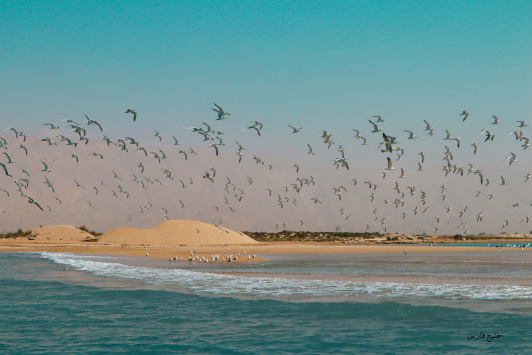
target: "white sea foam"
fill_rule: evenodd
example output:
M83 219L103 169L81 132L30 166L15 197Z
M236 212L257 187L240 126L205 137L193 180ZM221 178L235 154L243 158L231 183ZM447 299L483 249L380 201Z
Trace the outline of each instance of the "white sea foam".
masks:
M100 276L130 279L135 279L151 285L171 285L195 293L202 294L253 297L293 297L316 298L328 297L345 299L354 298L371 298L383 300L390 300L415 297L455 300L532 300L532 287L522 286L495 285L433 284L425 284L374 282L333 281L319 280L298 280L282 278L238 276L206 272L199 272L175 268L164 268L126 265L121 263L111 262L117 259L113 257L104 257L84 256L76 254L41 252L40 255L57 263L67 265L81 271L86 271Z

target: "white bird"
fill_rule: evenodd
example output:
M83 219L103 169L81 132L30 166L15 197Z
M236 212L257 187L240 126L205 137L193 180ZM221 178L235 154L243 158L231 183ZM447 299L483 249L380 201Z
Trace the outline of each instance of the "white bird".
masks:
M412 139L419 138L419 137L415 135L412 131L407 130L403 130L408 133L409 133L408 139Z
M292 133L300 133L302 129L302 127L298 128L294 127L290 125L287 126L289 127L293 130Z
M510 167L512 163L518 160L516 160L516 155L514 153L510 153L510 157L509 155L505 160L509 161L509 162Z
M374 128L372 132L373 133L381 132L382 130L383 129L379 129L379 128L376 123L375 123L368 119L368 121L372 124Z

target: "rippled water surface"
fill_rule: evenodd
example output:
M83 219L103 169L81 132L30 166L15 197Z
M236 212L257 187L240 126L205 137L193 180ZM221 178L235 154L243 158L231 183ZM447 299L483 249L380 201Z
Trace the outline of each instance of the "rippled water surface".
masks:
M45 253L36 254L0 253L0 310L2 315L0 353L103 353L110 352L163 353L387 353L531 353L532 345L528 335L532 333L532 290L530 286L510 284L506 280L516 280L529 276L531 255L518 252L485 254L467 258L464 253L442 257L434 255L382 255L318 255L270 257L270 261L251 264L206 265L169 262L143 258ZM451 278L472 278L481 271L485 277L500 281L488 285L441 283ZM415 282L360 282L366 276L412 278ZM423 282L426 277L432 282Z

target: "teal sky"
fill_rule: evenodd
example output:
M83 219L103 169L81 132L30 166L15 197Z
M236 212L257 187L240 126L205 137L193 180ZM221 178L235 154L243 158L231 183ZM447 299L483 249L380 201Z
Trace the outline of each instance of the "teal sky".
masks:
M212 101L232 112L232 123L239 127L258 119L271 127L284 127L287 123L317 130L344 126L346 122L362 123L375 114L387 115L390 127L401 129L428 118L434 124L440 121L452 128L461 110L466 109L489 121L492 113L510 119L527 119L531 111L532 77L532 3L527 1L331 1L250 2L244 1L5 1L0 6L1 125L37 132L43 123L69 118L82 120L85 113L105 123L107 129L118 133L126 120L125 108L132 107L139 111L138 133L150 127L165 130L180 129L212 118Z
M13 195L0 206L4 224L16 228L23 223L54 224L96 224L102 229L130 225L145 228L164 218L202 220L244 230L268 230L286 221L292 229L332 230L339 225L346 230L434 231L435 216L443 217L441 233L458 233L467 221L471 231L530 230L524 219L530 215L529 183L532 150L507 132L517 129L529 140L532 124L532 1L338 1L242 2L232 1L55 1L2 1L0 9L0 135L10 141L0 155L13 177L0 175L0 185ZM403 154L379 152L382 134L373 132L368 119L381 114L387 121L379 125L388 136L395 136ZM58 139L61 133L71 134L65 120L72 119L87 129L91 143L72 147ZM25 193L41 202L49 212L44 213L20 197L13 181L24 177L31 174L32 187ZM247 195L230 206L223 186L228 178ZM131 147L127 154L119 150L118 138L133 137L149 150L149 155ZM216 133L206 140L184 127L203 126L202 121L227 134ZM135 174L165 181L148 193L138 184ZM10 126L29 135L27 156ZM216 121L213 102L232 113L226 120ZM256 119L264 124L261 136L243 128ZM292 187L316 176L317 186L308 184L302 193ZM407 185L427 193L428 203L406 190ZM217 168L216 184L205 179L205 171ZM154 152L167 151L170 159L156 162ZM334 144L324 144L321 129L333 135ZM123 111L132 107L139 113L136 123ZM88 126L84 114L103 125L103 134L95 125ZM349 162L351 169L336 165L341 153ZM483 129L488 127L497 138L486 142ZM42 169L44 161L57 162L50 172ZM436 130L434 136L427 135L424 119ZM353 128L359 130L369 143L354 138ZM240 164L236 142L246 148ZM62 126L58 132L42 125L48 122ZM121 189L131 190L131 199L115 193ZM100 138L104 134L116 143L108 147ZM406 204L393 206L397 196L405 196ZM304 128L301 133L293 134L287 125ZM58 188L57 194L46 183L48 176ZM73 178L88 187L82 190L72 183ZM487 184L483 184L473 171L482 172ZM114 171L125 178L117 187ZM406 130L412 130L420 139L409 139ZM57 145L42 143L42 137L51 138ZM367 183L376 182L381 186L369 191ZM460 114L464 110L472 112L465 122ZM499 117L501 125L493 125L492 114ZM154 130L161 132L162 142L154 137ZM324 200L321 209L311 198ZM485 222L480 225L478 216L485 212ZM267 188L272 190L271 198L264 199ZM388 169L388 158L393 159L394 169ZM449 185L443 197L440 185ZM174 147L172 135L182 143ZM519 120L529 124L516 129ZM392 187L399 181L402 193ZM447 129L454 140L445 139ZM452 164L455 171L443 173ZM200 153L192 157L192 147Z

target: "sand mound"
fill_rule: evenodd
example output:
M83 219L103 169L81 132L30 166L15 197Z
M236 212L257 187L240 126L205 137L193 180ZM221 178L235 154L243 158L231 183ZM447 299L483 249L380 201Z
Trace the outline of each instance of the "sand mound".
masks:
M170 220L162 223L150 229L120 228L115 228L100 236L99 243L112 244L124 244L167 245L216 245L239 244L254 244L258 242L246 235L226 228L198 221L180 220Z
M32 238L39 240L54 242L77 242L86 241L94 238L95 237L91 234L74 227L66 225L52 225L54 226L49 226L33 229L31 231Z

